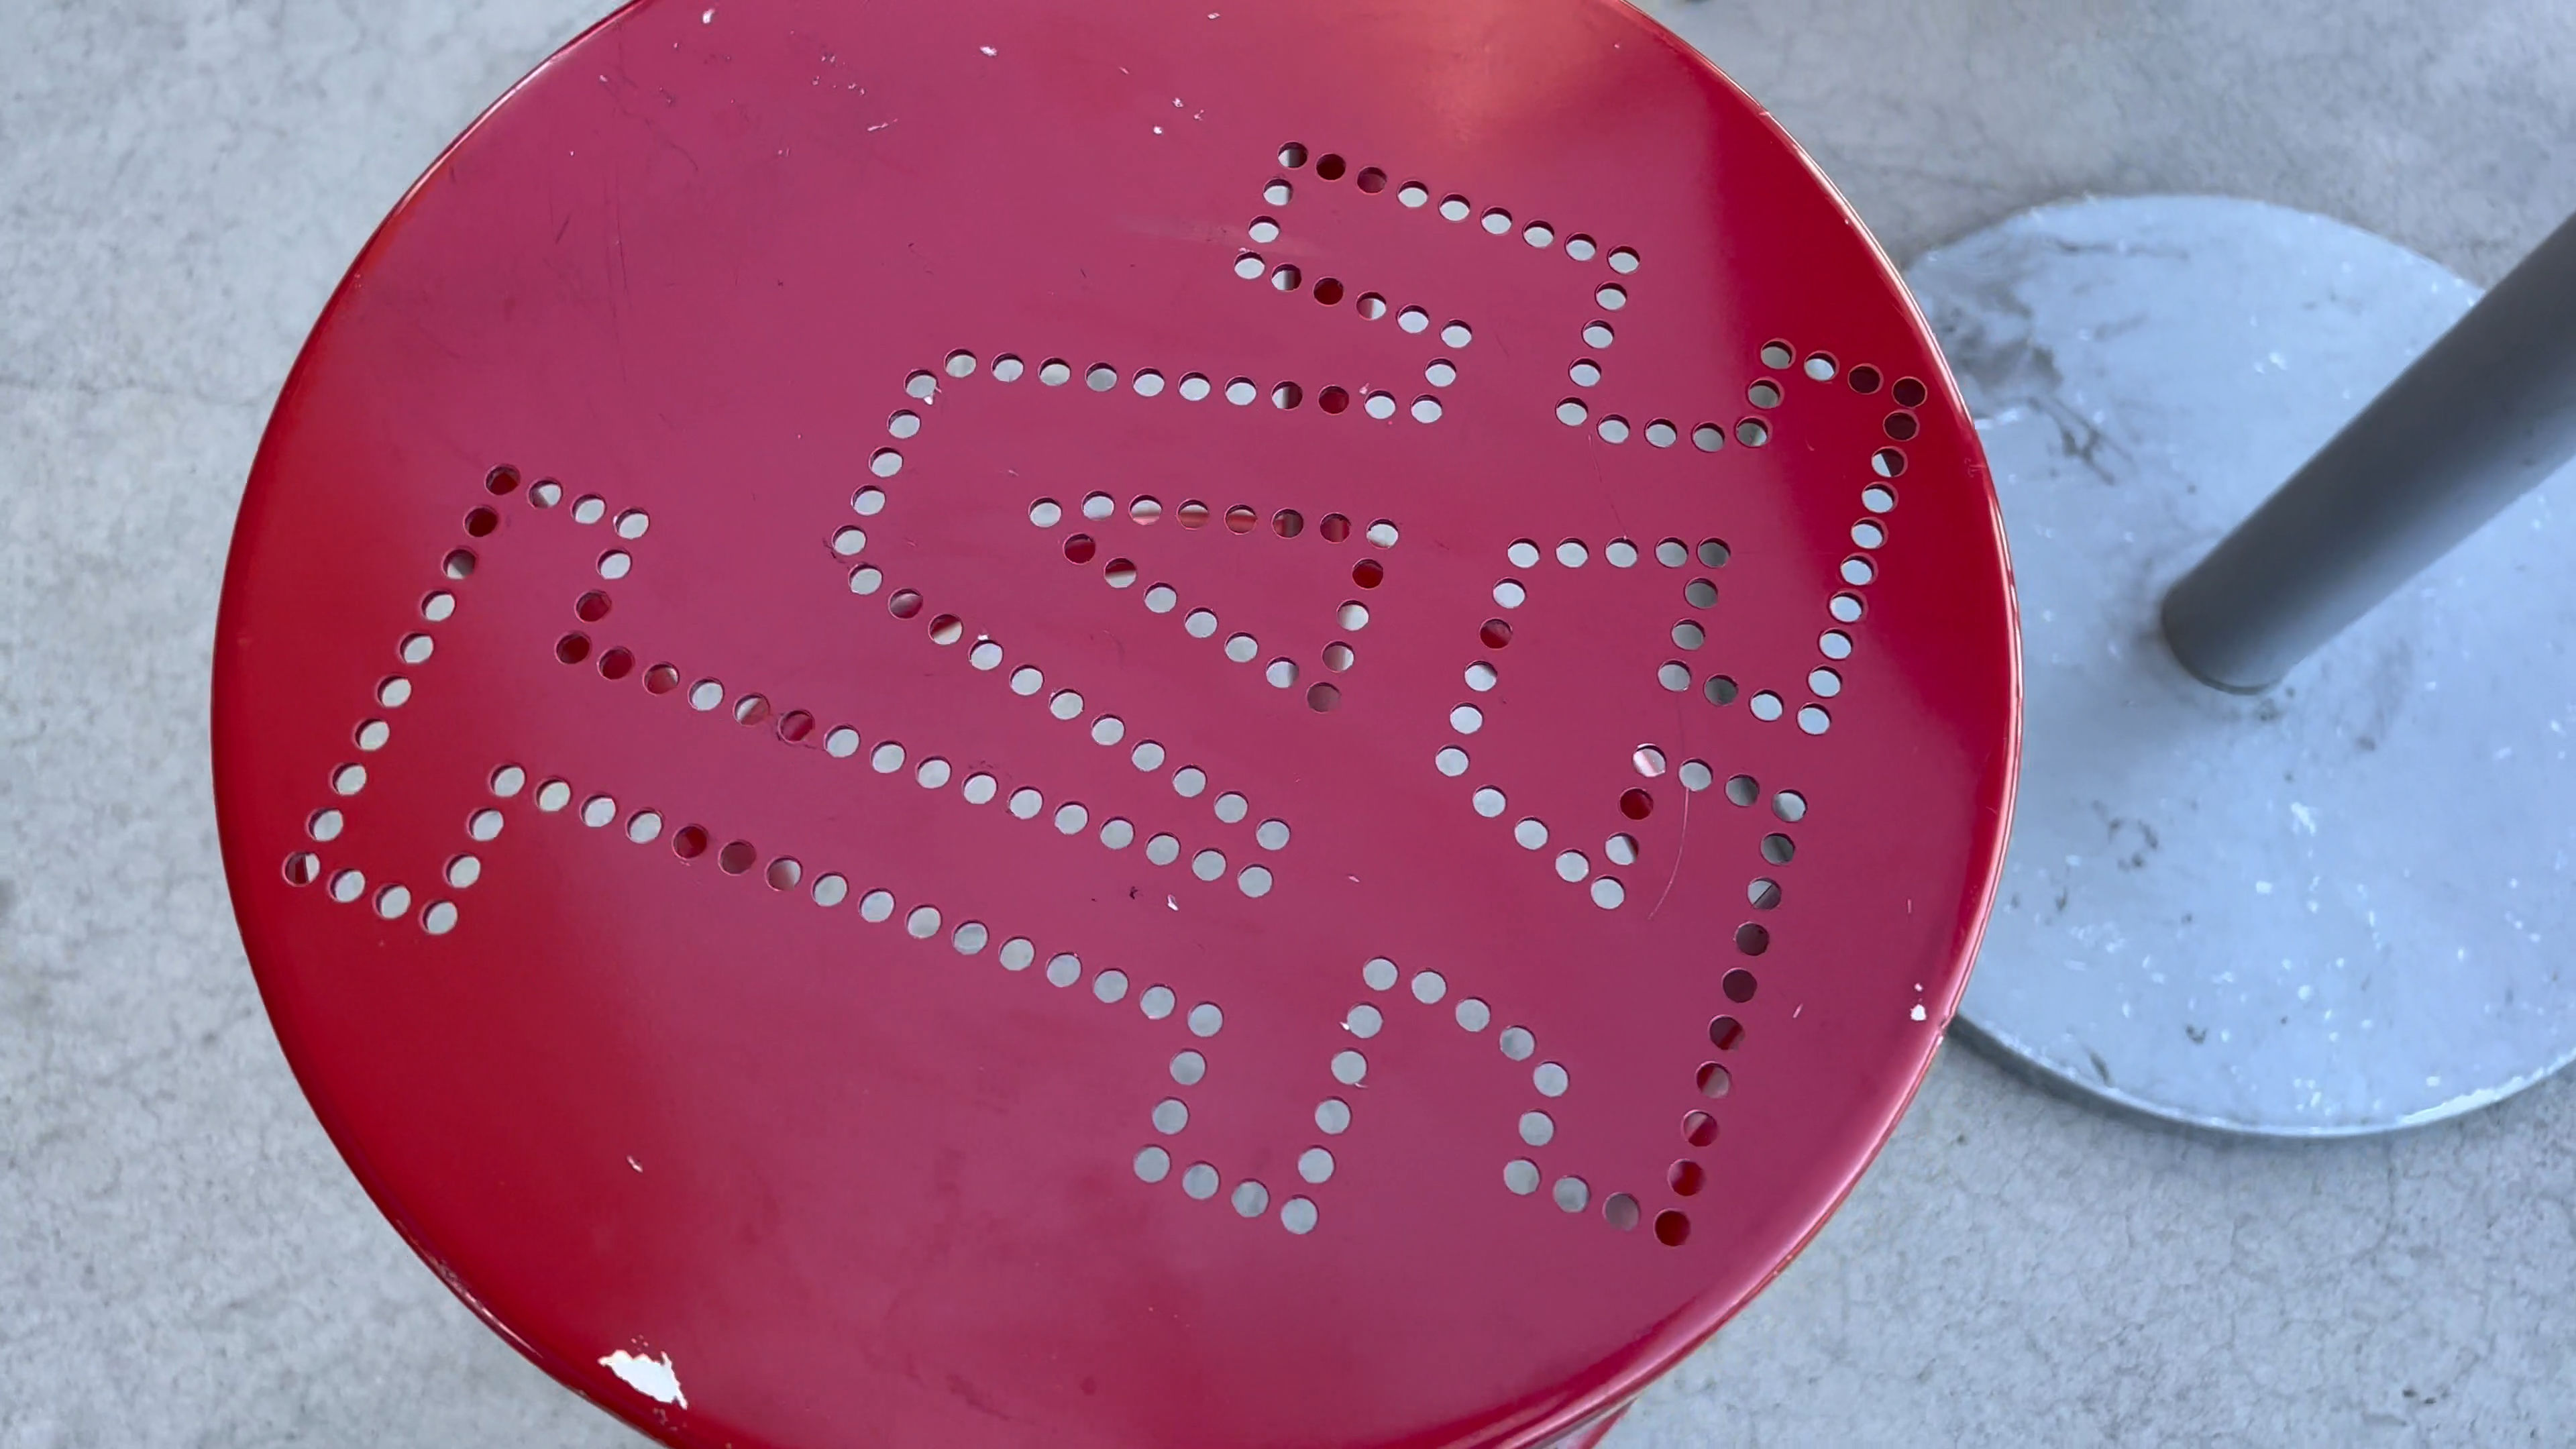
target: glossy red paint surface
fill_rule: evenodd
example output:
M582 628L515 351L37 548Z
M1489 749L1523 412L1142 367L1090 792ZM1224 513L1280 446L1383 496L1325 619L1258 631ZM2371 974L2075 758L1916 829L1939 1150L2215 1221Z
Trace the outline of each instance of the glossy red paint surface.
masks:
M243 932L278 1034L319 1116L383 1210L461 1297L560 1379L671 1444L1527 1445L1581 1426L1716 1328L1816 1230L1900 1115L1954 1007L2000 861L2015 755L2016 679L2007 564L1978 446L1925 330L1862 229L1758 108L1647 20L1612 3L951 5L695 0L628 9L550 61L456 143L359 257L283 393L243 504L220 620L214 724L223 843Z

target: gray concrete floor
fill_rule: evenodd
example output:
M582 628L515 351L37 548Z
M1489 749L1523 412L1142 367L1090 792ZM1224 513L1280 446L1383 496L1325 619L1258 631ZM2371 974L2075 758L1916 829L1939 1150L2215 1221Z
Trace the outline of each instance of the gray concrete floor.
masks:
M375 1216L310 1119L264 1022L229 918L214 846L204 741L206 656L230 515L268 405L301 336L364 234L441 144L602 1L0 0L0 616L0 1446L633 1444L477 1325ZM1850 1205L1751 1311L1645 1400L1613 1445L2026 1443L2561 1444L2576 1442L2576 1086L2554 1082L2470 1119L2379 1142L2297 1149L2195 1141L2047 1096L1965 1050L1952 1050ZM1661 11L1780 113L1900 258L2025 206L2083 192L2224 191L2326 212L2391 236L2485 282L2576 204L2576 9L2559 0L1667 0Z

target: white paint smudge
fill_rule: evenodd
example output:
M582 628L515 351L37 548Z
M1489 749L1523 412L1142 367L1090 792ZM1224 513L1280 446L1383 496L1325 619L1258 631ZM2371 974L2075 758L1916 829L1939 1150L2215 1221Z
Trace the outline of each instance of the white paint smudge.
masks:
M988 57L994 57L998 55L998 49L993 46L987 45L980 48L982 54Z
M1920 1022L1927 1020L1928 1014L1925 1007L1918 1003L1912 1007L1910 1015L1913 1021Z
M688 1403L677 1379L673 1364L667 1353L657 1358L641 1357L619 1350L597 1361L634 1389L659 1403L674 1404L686 1410Z

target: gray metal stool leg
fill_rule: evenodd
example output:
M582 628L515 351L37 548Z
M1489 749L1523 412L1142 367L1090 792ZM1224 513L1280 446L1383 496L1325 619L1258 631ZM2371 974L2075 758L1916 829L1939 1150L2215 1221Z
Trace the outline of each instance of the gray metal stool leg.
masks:
M2267 690L2305 658L2576 455L2576 219L2562 225L2167 593L2161 614L2167 641L2184 667L2213 687L2239 692Z
M2510 1095L2576 1055L2576 826L2576 490L2542 480L2576 448L2576 234L2563 229L2475 311L2476 291L2418 255L2321 217L2215 198L2140 198L2044 208L1925 256L1908 270L1983 429L2013 547L2024 627L2025 769L2004 885L1960 1019L1978 1035L2061 1083L2174 1121L2284 1137L2366 1133L2446 1117Z

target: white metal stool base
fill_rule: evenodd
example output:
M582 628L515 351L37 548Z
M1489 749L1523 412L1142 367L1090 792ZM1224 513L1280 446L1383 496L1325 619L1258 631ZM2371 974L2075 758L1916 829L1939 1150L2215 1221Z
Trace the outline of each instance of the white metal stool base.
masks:
M2576 537L2564 477L2525 498L2261 697L2228 696L2183 674L2156 632L2163 591L2476 300L2477 291L2428 260L2344 224L2263 204L2212 198L2139 198L2045 207L1925 256L1907 271L1980 420L2012 542L2025 633L2025 763L2008 869L1962 1015L1974 1033L2076 1088L2176 1122L2281 1137L2361 1134L2437 1120L2509 1096L2576 1056L2576 985L2562 969L2576 936Z

